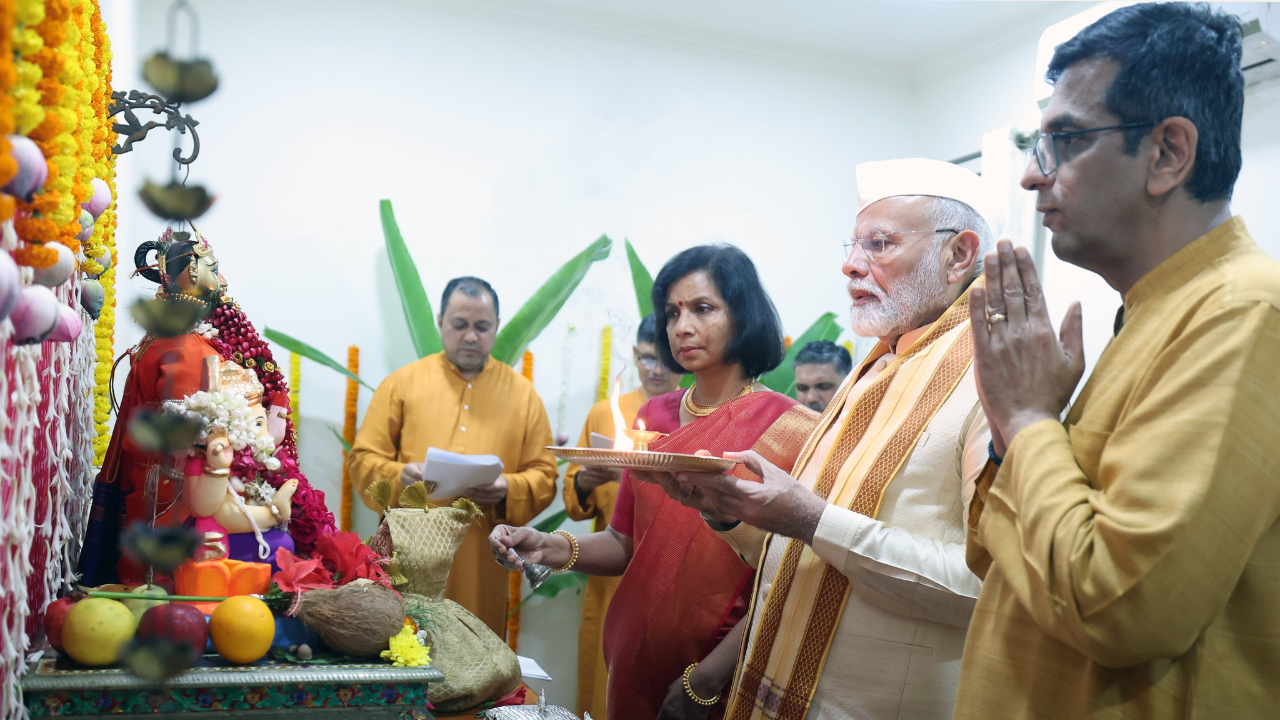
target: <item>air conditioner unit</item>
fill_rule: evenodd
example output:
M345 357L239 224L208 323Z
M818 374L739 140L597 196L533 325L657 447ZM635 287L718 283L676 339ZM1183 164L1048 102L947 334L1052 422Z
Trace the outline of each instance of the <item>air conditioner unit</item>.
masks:
M1243 37L1243 51L1241 65L1247 87L1280 76L1280 9L1275 8L1274 3L1249 3L1247 7L1240 8L1233 3L1226 9L1235 11L1240 18Z
M1251 86L1280 76L1280 7L1280 3L1262 2L1225 2L1213 4L1240 18L1243 37L1243 51L1241 65L1247 86ZM1035 97L1042 110L1047 104L1053 89L1043 78L1054 48L1103 16L1121 7L1133 4L1132 0L1102 3L1046 29L1040 39L1037 56L1035 83Z

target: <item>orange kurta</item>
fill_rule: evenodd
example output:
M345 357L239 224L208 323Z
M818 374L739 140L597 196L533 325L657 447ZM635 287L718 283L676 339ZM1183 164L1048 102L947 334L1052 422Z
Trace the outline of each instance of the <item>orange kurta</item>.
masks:
M553 443L545 407L530 382L503 363L490 359L476 377L467 381L441 352L402 367L381 382L366 412L347 462L354 488L368 507L381 511L363 492L374 481L387 479L393 487L393 506L397 506L401 489L400 474L406 462L424 462L428 446L471 455L494 454L503 462L509 493L503 502L485 508L485 514L470 530L455 556L445 595L476 615L501 637L506 627L508 571L496 564L486 539L495 524L523 525L549 505L555 493L557 468L554 456L546 447ZM435 505L446 505L455 498L435 498Z
M606 718L606 690L607 676L602 647L602 633L605 614L621 577L589 576L583 604L582 620L579 633L579 668L577 710L579 715L589 711L594 718ZM567 515L574 520L594 519L594 531L604 530L611 520L618 490L618 482L608 482L592 490L582 503L573 484L581 465L570 464L565 474L564 499ZM592 432L614 438L615 432L610 401L602 400L590 409L578 443L578 447L590 447ZM633 424L636 414L647 399L640 389L619 397L619 408L628 427Z

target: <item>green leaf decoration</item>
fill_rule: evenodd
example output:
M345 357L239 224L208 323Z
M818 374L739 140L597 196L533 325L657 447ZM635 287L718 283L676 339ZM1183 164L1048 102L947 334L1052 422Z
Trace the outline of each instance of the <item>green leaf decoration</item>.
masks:
M331 358L310 345L286 334L268 327L264 329L264 335L270 340L291 352L331 368L372 390L374 388L353 373L344 365Z
M441 351L442 346L437 327L435 315L414 262L406 246L394 216L391 201L385 199L380 202L381 219L387 252L411 337L418 356L422 358Z
M821 340L834 340L839 337L842 330L835 320L837 314L829 312L823 315L795 340L787 351L783 361L778 367L762 376L758 380L769 389L794 397L794 360L797 353L809 342Z
M533 526L537 530L544 533L550 533L560 528L567 518L567 511L563 509L545 519Z
M339 431L331 425L327 426L342 445L347 453L350 453L352 449L352 445L348 443Z
M565 264L551 276L498 332L491 355L495 359L513 366L520 358L529 345L550 323L582 280L592 264L608 257L613 241L603 235L584 250Z
M624 240L625 246L630 267L641 319L647 316L653 312L652 297L653 278L638 256L629 240Z
M534 597L554 598L564 590L573 590L580 593L586 587L587 577L584 573L570 572L562 574L554 575L548 579L538 588L522 598L520 607Z

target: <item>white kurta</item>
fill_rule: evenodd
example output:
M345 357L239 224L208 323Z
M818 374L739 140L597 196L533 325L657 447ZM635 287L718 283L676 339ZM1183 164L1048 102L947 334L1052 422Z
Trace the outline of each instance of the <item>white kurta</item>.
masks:
M851 579L851 591L806 717L812 720L950 718L956 692L966 628L982 584L965 563L965 520L975 484L985 464L990 433L970 369L923 432L910 457L885 490L877 520L831 504L823 514L813 540L814 553ZM762 608L788 543L775 538L760 564L764 533L744 524L722 535L760 575L755 608ZM824 435L798 481L812 487L843 423L838 418ZM840 412L844 416L853 400L896 355L889 354L876 363L854 386ZM902 350L922 334L923 328L898 341ZM754 641L760 614L756 611L749 637Z

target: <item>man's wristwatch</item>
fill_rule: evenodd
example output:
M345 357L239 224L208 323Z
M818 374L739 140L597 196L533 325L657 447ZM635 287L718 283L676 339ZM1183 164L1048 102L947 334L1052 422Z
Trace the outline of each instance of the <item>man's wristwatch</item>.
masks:
M704 512L700 512L700 515L706 524L714 531L718 533L727 532L737 527L741 521L736 519L730 523L725 523L714 520L706 515Z

